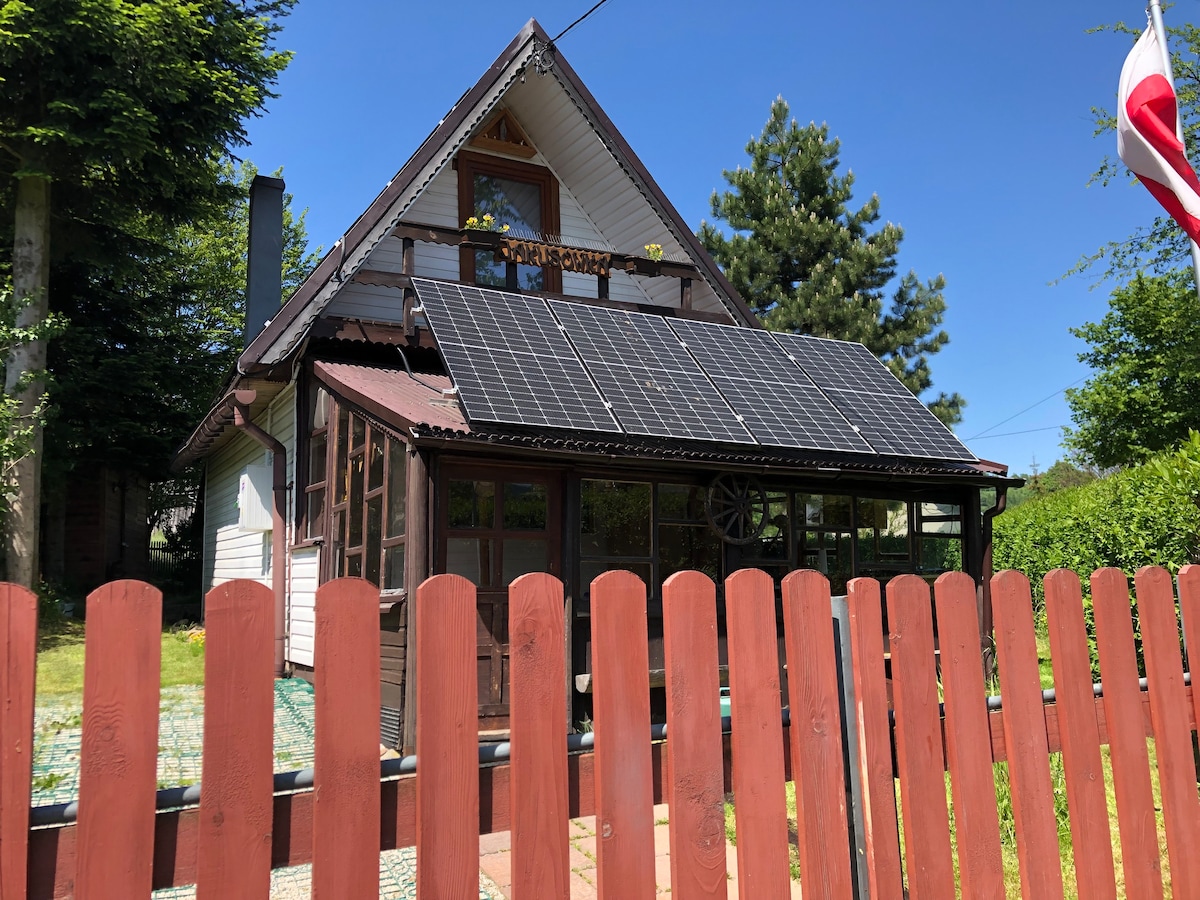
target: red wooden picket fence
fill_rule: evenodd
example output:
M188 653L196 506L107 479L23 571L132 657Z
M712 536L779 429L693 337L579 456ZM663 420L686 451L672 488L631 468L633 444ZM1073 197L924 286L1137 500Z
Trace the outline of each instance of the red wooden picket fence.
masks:
M478 765L475 588L460 576L435 576L417 589L418 774L380 781L378 655L378 592L362 579L340 579L319 588L316 607L315 783L311 791L272 793L272 596L265 586L244 580L221 585L208 594L203 765L199 807L155 811L160 595L146 584L121 580L89 597L78 821L53 827L29 828L37 600L24 589L0 585L0 897L143 898L156 887L196 884L199 898L268 897L271 868L311 862L314 898L377 897L379 850L415 845L421 900L459 900L477 895L479 834L511 829L514 898L568 898L568 817L596 814L598 891L605 899L651 898L655 891L652 803L669 802L672 897L726 898L723 795L735 791L739 891L742 898L786 898L790 891L784 781L796 781L800 866L805 897L851 898L853 892L839 700L828 582L815 571L794 571L782 586L790 726L781 725L774 583L761 570L735 572L725 586L733 734L721 735L715 585L700 573L678 573L663 585L668 740L651 743L644 584L630 572L606 572L592 586L595 752L567 754L562 585L549 575L525 575L510 587L512 758L506 765ZM953 898L1004 897L993 762L1009 766L1023 896L1042 900L1064 896L1049 755L1062 753L1079 894L1091 898L1116 897L1100 747L1110 743L1126 892L1131 897L1163 896L1146 736L1154 742L1174 896L1200 890L1200 809L1191 737L1197 719L1195 694L1185 679L1172 578L1148 567L1135 580L1147 687L1140 683L1127 582L1118 570L1098 570L1090 580L1104 696L1094 697L1079 578L1066 571L1050 573L1045 592L1057 697L1048 705L1041 694L1029 583L1020 573L1002 572L993 581L1002 709L988 709L979 652L975 585L961 572L940 576L932 605L928 585L917 576L898 576L886 586L891 673L886 668L880 584L867 578L851 582L848 597L858 740L854 763L861 777L870 896L884 900ZM1200 647L1200 566L1179 573L1179 600L1189 646ZM894 788L898 779L903 820L903 868ZM957 843L957 875L947 817L952 804Z

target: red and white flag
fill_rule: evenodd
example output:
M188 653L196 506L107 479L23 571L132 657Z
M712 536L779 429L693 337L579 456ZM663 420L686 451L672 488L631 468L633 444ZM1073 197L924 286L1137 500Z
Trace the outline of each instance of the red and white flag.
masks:
M1200 242L1200 182L1187 160L1184 147L1176 133L1177 103L1169 70L1166 65L1163 51L1153 28L1148 27L1127 57L1121 73L1118 100L1118 155L1194 242Z

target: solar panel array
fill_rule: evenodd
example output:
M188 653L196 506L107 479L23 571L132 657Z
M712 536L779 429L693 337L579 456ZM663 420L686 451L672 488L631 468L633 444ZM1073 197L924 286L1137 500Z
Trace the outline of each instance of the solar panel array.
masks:
M861 344L664 317L415 278L413 284L470 421L550 427L826 451L975 461L974 455Z
M670 324L752 433L762 444L856 453L873 453L873 449L855 430L835 406L826 399L804 372L791 362L765 331L679 319Z
M632 434L754 444L752 437L721 394L661 317L560 301L548 301L551 311L564 327L565 333L580 355L625 431Z
M945 460L975 461L976 457L890 371L861 344L799 335L772 333L772 337L812 379L821 390L858 430L878 453L887 455L921 457Z
M613 432L621 432L606 403L541 299L442 282L413 279L413 284L461 398L468 420Z

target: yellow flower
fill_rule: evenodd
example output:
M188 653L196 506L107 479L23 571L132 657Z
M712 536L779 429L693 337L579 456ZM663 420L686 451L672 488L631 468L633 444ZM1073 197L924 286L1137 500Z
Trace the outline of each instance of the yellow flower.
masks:
M661 260L664 256L664 252L661 244L653 243L643 246L648 258L655 261Z

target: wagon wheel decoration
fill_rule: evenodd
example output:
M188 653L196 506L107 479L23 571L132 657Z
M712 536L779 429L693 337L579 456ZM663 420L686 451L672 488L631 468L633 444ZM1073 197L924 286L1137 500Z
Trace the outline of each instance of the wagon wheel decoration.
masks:
M768 520L768 499L765 491L757 479L750 476L731 474L724 474L715 478L708 488L705 507L706 517L710 525L725 543L740 545L749 544L761 534Z

